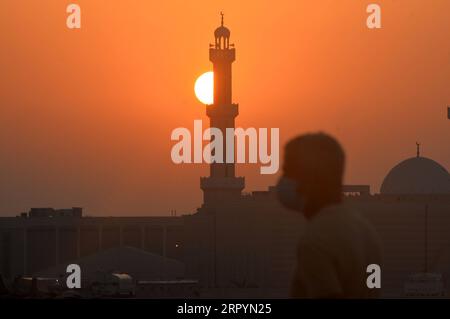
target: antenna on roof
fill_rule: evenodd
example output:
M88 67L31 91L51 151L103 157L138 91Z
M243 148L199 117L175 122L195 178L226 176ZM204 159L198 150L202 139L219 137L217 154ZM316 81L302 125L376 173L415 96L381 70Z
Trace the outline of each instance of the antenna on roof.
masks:
M428 208L428 204L426 204L425 207L425 219L424 244L424 272L427 273L428 271L428 215L429 213Z

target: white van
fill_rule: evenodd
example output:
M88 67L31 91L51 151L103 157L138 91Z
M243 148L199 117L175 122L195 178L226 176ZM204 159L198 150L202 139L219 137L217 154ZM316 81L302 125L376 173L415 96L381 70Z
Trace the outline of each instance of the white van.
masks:
M135 284L133 279L130 275L123 273L99 273L95 281L91 283L91 289L94 296L105 297L112 297L127 296L131 297L135 296Z

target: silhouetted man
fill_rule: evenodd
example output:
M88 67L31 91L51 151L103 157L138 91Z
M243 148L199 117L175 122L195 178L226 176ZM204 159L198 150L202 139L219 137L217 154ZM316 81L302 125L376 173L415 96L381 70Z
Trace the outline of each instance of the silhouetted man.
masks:
M302 213L307 218L306 227L299 240L297 266L293 280L291 294L295 298L370 298L378 296L378 288L370 289L366 285L367 275L367 266L371 264L381 264L381 250L377 235L373 228L363 218L342 202L342 181L345 164L345 154L338 142L333 137L320 133L300 136L290 141L285 148L285 159L283 167L283 174L277 186L278 196L281 203L288 208Z

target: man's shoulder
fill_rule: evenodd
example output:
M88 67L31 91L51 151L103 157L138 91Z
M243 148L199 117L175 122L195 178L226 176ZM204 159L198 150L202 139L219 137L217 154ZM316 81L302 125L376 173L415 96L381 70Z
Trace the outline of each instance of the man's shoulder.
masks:
M365 218L362 215L357 209L345 203L335 204L337 205L328 206L321 211L310 221L306 227L305 236L306 239L310 239L317 238L323 240L330 241L339 240L339 238L346 237L350 235L355 235L364 233L367 236L376 235L376 231L370 222Z
M309 223L310 229L326 227L331 227L335 228L342 224L348 224L349 222L358 221L360 217L358 212L353 208L347 204L343 203L339 203L325 207L312 218Z

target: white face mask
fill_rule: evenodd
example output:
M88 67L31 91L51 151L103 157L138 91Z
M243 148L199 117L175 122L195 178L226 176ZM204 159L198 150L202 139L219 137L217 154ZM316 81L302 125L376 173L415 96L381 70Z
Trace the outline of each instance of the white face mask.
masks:
M303 197L298 194L297 190L298 186L298 182L290 178L282 176L279 180L276 187L278 199L282 205L289 209L298 211L302 211L304 207L305 202Z

